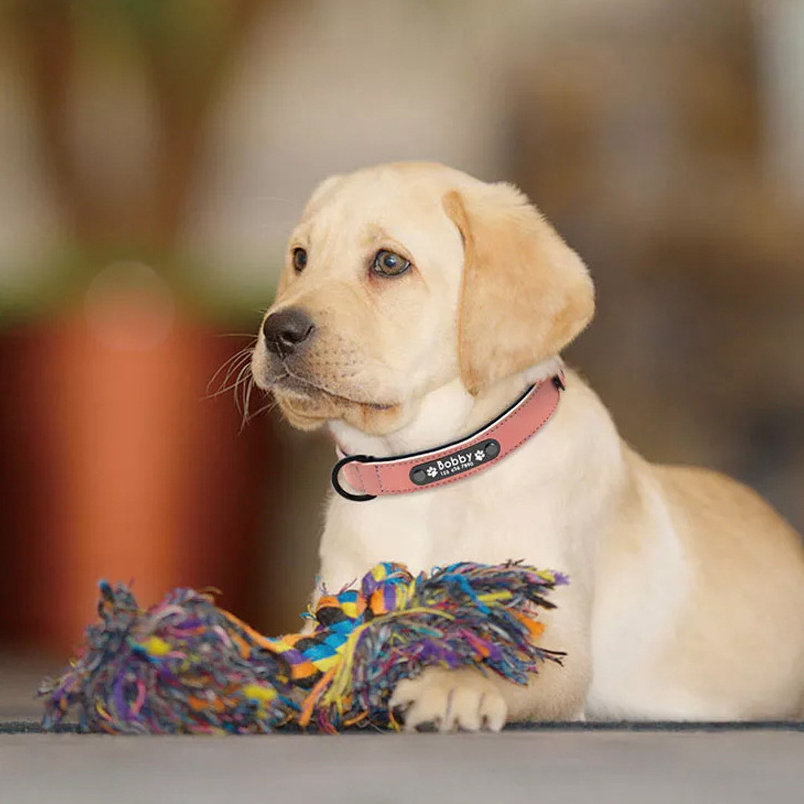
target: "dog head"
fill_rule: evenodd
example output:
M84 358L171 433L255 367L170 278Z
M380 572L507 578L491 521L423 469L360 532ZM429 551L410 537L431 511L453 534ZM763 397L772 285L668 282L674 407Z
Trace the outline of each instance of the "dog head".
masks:
M458 377L474 396L496 382L555 356L584 329L594 314L594 287L583 263L517 188L507 184L487 184L439 164L407 163L386 165L328 179L316 189L290 239L276 300L266 314L251 367L257 385L274 393L285 416L296 426L307 430L337 418L369 434L385 434L404 426L414 415L421 398Z

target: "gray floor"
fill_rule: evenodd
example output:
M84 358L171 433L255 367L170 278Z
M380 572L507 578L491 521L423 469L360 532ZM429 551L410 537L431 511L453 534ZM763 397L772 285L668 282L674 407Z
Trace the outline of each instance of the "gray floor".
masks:
M703 732L627 731L577 731L507 732L501 735L344 735L333 737L286 735L255 737L184 737L166 738L85 736L73 734L0 734L0 804L91 804L111 802L118 804L245 804L249 802L384 804L406 802L509 802L625 804L743 804L747 802L804 802L804 731L767 730ZM0 729L11 727L8 721L38 719L41 708L31 695L42 675L56 670L45 660L0 656Z
M284 735L241 738L171 737L116 737L64 735L0 735L0 800L5 804L93 804L100 802L163 804L272 802L382 804L397 802L572 802L676 804L766 802L801 802L804 798L804 732L757 731L706 733L608 732L508 732L501 735L343 735L335 737Z

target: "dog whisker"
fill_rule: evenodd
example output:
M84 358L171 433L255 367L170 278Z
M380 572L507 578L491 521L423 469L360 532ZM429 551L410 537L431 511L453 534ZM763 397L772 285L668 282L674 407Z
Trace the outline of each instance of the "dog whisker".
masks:
M228 358L223 363L212 376L207 384L207 392L223 371L227 371L221 384L226 384L235 368L243 359L250 358L253 348L251 345L240 350Z
M251 394L255 384L252 375L249 376L244 393L243 415L242 416L240 431L242 432L245 427L256 414L252 414L249 409L250 405Z
M235 390L234 397L236 407L239 413L243 413L243 399L241 399L241 393L243 386L249 382L251 375L250 363L246 363L240 368L233 386L234 390Z
M270 412L276 408L278 403L272 399L272 400L256 410L256 411L249 413L248 417L244 421L244 425L250 422L258 416L266 412Z
M204 399L212 399L237 388L238 384L243 381L242 375L244 371L250 367L250 350L249 353L238 355L235 359L231 359L228 363L229 367L218 389L213 392L208 392ZM237 371L237 379L231 383L231 378ZM220 373L224 365L216 374Z

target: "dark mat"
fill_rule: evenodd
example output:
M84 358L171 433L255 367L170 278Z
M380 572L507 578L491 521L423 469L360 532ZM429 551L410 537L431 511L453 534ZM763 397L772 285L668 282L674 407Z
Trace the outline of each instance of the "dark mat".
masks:
M608 721L604 722L545 722L533 724L512 724L506 727L507 732L714 732L750 732L763 731L804 732L804 721L758 721L710 722L635 721ZM0 734L26 734L45 733L40 724L35 721L9 721L0 723ZM52 729L52 733L80 733L75 724L62 724ZM348 730L352 734L366 734L389 733L376 731L369 728ZM285 732L299 734L298 730L286 728Z

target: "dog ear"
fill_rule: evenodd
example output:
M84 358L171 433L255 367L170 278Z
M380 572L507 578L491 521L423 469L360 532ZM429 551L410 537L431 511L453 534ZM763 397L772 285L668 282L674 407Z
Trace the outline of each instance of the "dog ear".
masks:
M463 236L465 258L458 324L458 353L462 381L473 395L496 381L522 371L560 353L588 324L594 314L594 287L584 264L519 190L509 184L493 184L447 192L443 200L444 209Z

